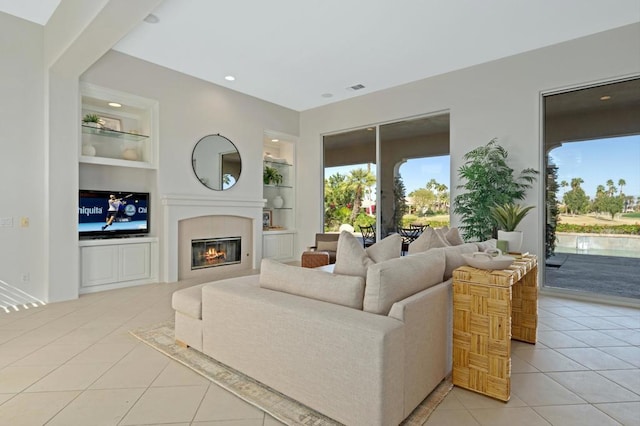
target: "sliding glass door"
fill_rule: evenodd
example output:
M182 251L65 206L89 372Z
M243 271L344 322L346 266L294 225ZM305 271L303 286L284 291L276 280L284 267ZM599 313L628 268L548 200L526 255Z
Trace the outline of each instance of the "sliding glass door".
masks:
M336 232L342 229L353 230L356 234L361 231L361 227L374 226L379 239L413 222L429 222L430 215L439 214L439 223L445 219L448 224L449 192L449 113L440 113L428 116L398 121L324 136L324 232ZM424 193L434 194L432 202L424 204Z

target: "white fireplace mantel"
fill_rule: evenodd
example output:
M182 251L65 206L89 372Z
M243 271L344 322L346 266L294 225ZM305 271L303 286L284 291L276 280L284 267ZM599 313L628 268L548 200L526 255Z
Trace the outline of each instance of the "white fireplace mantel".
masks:
M261 199L249 199L231 198L227 196L221 197L206 197L194 195L163 195L161 199L163 210L163 238L161 238L161 280L165 282L175 282L178 278L178 225L181 220L203 216L218 215L226 215L244 217L251 219L253 224L252 229L253 248L254 248L252 268L257 269L262 256L262 212L267 200Z

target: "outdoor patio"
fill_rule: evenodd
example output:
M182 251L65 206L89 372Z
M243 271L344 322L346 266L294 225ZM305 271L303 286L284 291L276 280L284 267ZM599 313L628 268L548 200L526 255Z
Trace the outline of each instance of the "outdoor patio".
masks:
M640 299L640 257L625 257L561 253L557 253L546 261L544 286L548 287L593 293L611 296Z

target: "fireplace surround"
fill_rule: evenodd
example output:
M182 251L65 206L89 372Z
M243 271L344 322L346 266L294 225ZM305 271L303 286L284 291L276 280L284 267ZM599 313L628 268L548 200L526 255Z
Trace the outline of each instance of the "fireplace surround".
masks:
M165 195L160 199L163 206L163 237L161 241L161 280L167 282L206 276L211 278L222 277L230 272L243 269L258 269L262 253L262 212L264 205L264 199L234 199L225 195L225 198L175 195ZM241 262L220 268L208 268L191 270L191 240L195 239L229 237L230 236L240 236L242 240Z

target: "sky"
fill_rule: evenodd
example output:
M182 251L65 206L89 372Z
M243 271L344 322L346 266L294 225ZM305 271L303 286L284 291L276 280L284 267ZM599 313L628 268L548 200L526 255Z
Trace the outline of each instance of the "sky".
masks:
M631 136L584 142L577 142L567 143L551 151L550 156L552 160L558 167L558 184L564 180L569 184L573 178L581 178L585 181L580 185L587 195L594 199L597 186L602 185L606 187L607 180L611 179L618 190L618 180L623 179L627 182L622 191L627 195L640 196L640 135ZM559 188L558 199L561 200L564 192L572 188Z
M622 191L627 195L640 196L640 135L596 140L595 141L567 143L551 151L550 156L552 160L558 167L558 184L564 180L570 183L572 178L580 177L585 181L581 185L587 195L593 198L598 185L606 186L607 180L611 179L618 190L618 180L623 179L627 182ZM408 160L400 168L407 195L416 189L425 187L428 181L433 178L439 183L447 185L451 193L450 174L450 156L441 156ZM366 168L366 165L332 167L325 170L326 177L338 172L347 176L353 168ZM562 200L563 193L571 188L559 188L557 199ZM372 173L375 173L375 165L372 165Z

